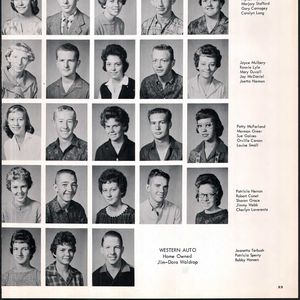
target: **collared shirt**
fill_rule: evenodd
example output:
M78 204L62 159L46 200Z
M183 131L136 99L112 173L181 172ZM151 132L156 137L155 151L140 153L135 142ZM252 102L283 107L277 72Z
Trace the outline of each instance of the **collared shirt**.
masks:
M121 18L116 17L112 20L111 21L106 18L103 11L100 15L96 17L95 22L95 34L98 35L124 35L124 30L125 26L123 20L119 19Z
M25 204L22 206L15 206L12 200L6 202L2 207L2 222L15 223L40 223L41 221L41 206L40 202L31 199L27 197L26 200Z
M110 92L111 94L111 98L114 99L118 99L123 85L127 86L129 82L129 78L126 76L125 75L121 81L120 81L118 85L112 83L112 79L109 79L105 84ZM98 98L101 99L101 91L100 89ZM114 86L118 86L117 87L114 91Z
M8 67L4 67L2 73L2 98L36 98L38 89L37 86L37 82L35 77L31 73L26 70L24 70L23 75L18 81L9 73L9 69Z
M47 146L46 151L46 160L81 160L79 161L87 160L87 142L80 139L74 134L72 139L71 144L68 148L63 151L61 150L60 145L59 138L58 138L52 143Z
M56 266L56 262L53 262L53 263L46 267L46 286L84 286L83 277L81 273L81 272L69 265L69 274L66 280L58 273Z
M73 200L71 200L69 205L67 209L63 209L60 205L57 199L57 197L56 197L46 205L46 223L79 223L83 224L87 223L87 219L84 208L77 202Z
M153 74L143 79L142 84L141 82L140 97L143 99L173 99L182 98L183 83L183 79L181 75L177 74L173 69L172 72L172 77L170 81L165 84L165 89L159 79L157 74Z
M228 224L228 213L227 209L223 209L219 211L214 213L208 214L204 211L197 213L196 217L195 218L195 224Z
M195 77L190 79L188 83L188 98L195 99L221 99L226 98L225 86L222 82L217 80L218 79L213 78L208 90L209 91L204 91L204 90L200 84L199 79L199 74Z
M109 140L105 143L100 146L96 151L95 160L110 161L122 160L122 161L126 160L130 160L131 161L135 160L135 143L128 139L128 138L125 134L124 137L124 142L121 147L119 153L117 153L112 145L111 140Z
M134 99L135 97L135 80L126 76L128 79L128 81L126 79L120 87L120 93L119 91L117 96L116 92L114 96L110 90L108 82L101 85L99 91L98 98L103 99L113 99L113 97L117 97L117 99Z
M210 33L208 30L206 19L206 16L204 15L195 20L194 20L189 24L188 29L188 34L228 34L228 18L222 13L224 12L220 12L219 19L214 27Z
M176 205L169 201L165 200L164 201L163 205L160 207L154 208L150 203L149 199L148 199L140 204L140 223L143 224L181 224L181 214L180 210Z
M22 25L23 17L19 17L18 15L12 19L7 20L4 24L2 28L2 34L5 35L41 35L42 33L42 24L41 19L37 16L35 16L31 19L30 23L25 26Z
M56 81L49 85L46 90L46 97L49 98L70 98L74 99L89 98L89 84L76 73L76 76L74 81L67 92L65 91L63 87L62 78L60 78Z
M92 278L93 280L93 286L134 286L134 268L129 265L126 261L122 259L121 262L121 268L115 278L112 277L108 271L106 266L105 264L93 272Z
M228 161L228 148L221 139L218 138L215 146L211 152L208 157L206 157L205 150L205 142L203 141L194 149L191 151L189 157L188 162L191 163L227 163Z
M183 21L180 19L172 12L171 17L163 24L161 24L158 20L156 15L152 18L150 18L146 20L142 23L142 34L145 35L176 35L174 34L182 35L183 33Z
M171 136L169 137L170 141L170 144L164 160L182 160L182 143L181 143L177 141ZM141 151L140 152L140 160L160 160L160 159L156 146L155 139L154 141L142 147Z
M8 160L40 160L41 158L40 147L41 149L41 141L39 136L25 132L25 136L22 144L20 148L15 137L9 138L4 144L4 149L5 159ZM32 149L36 149L33 152Z
M61 34L67 34L67 33L69 30L71 26L77 12L77 8L73 14L69 16L65 16L62 11L61 20Z

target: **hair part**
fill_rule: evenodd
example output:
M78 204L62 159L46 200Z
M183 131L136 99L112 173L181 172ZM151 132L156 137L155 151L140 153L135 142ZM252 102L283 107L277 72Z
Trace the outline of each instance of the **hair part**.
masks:
M61 231L56 234L51 244L50 249L51 252L54 258L55 258L57 247L59 245L63 245L65 244L70 246L75 253L76 251L76 239L74 235L71 232L67 231Z
M198 70L198 67L201 54L203 56L215 58L216 66L218 69L221 65L222 56L219 50L214 46L210 44L206 44L202 46L201 46L195 51L194 56L194 63L197 70Z
M161 44L154 46L152 52L155 50L159 50L162 51L164 50L169 52L170 56L170 60L173 61L174 59L174 52L173 48L169 45L165 44Z
M35 241L32 235L29 231L23 229L15 231L13 234L12 234L10 243L10 247L9 249L11 254L13 254L13 251L14 243L27 243L29 248L30 254L30 260L31 260L36 250L36 246Z
M31 9L33 14L33 15L37 15L39 12L38 4L38 0L30 0ZM14 4L14 0L12 0L10 1L12 9L16 12L18 13L17 9L16 9Z
M105 128L105 125L108 120L112 118L121 123L124 128L124 132L127 132L129 127L129 116L127 112L123 109L121 107L115 106L108 106L110 107L106 107L100 115L100 123L103 128Z
M63 44L57 47L56 52L56 59L58 59L58 51L66 51L73 52L75 53L75 57L78 62L80 54L80 53L78 48L74 45L70 43L66 43L64 44Z
M101 246L103 247L104 242L105 238L109 236L112 237L118 238L120 242L120 246L123 247L123 240L121 234L119 232L111 230L111 231L106 232L102 238L101 241Z
M150 123L150 119L151 115L161 113L165 114L165 118L168 123L170 123L172 119L172 114L170 110L165 108L155 108L148 111L148 119Z
M127 180L124 174L121 172L113 168L109 168L111 169L106 169L100 176L98 180L98 186L99 190L101 193L102 195L103 188L103 184L110 183L115 182L113 183L117 183L121 193L121 198L125 197L127 189Z
M19 104L18 104L11 106L7 111L4 123L3 128L9 138L12 138L14 135L12 131L10 130L8 122L8 118L10 113L21 112L23 113L23 116L25 120L25 132L32 134L34 133L34 128L31 124L29 116L27 111L26 108Z
M107 59L109 55L111 55L119 57L122 63L122 71L124 75L129 66L129 63L127 61L127 53L125 49L121 46L117 44L109 44L111 45L107 45L105 49L103 49L101 56L101 58L103 62L103 69L105 72L107 71L106 66Z
M224 127L219 117L219 116L215 110L208 108L204 108L206 109L202 109L197 112L195 118L197 123L198 121L199 120L204 119L211 118L213 124L215 129L216 136L219 137L222 135L224 128ZM197 126L196 129L197 133L199 133Z
M162 177L166 179L168 184L169 184L170 177L167 173L160 169L154 169L152 170L151 170L148 176L147 183L148 185L150 182L151 178L156 177Z
M216 191L216 204L218 207L221 203L221 199L223 195L223 190L221 184L219 180L214 174L206 173L198 176L195 182L195 185L197 189L196 199L199 201L199 193L198 191L201 185L208 184L212 186Z
M73 120L77 120L77 116L76 112L73 108L73 107L66 105L62 105L60 106L54 111L53 116L53 118L54 122L56 118L56 114L57 112L66 111L70 111L74 113Z
M11 182L14 180L23 180L26 182L28 189L30 189L33 183L30 172L24 168L20 167L14 167L7 173L6 178L6 186L9 191L11 191Z

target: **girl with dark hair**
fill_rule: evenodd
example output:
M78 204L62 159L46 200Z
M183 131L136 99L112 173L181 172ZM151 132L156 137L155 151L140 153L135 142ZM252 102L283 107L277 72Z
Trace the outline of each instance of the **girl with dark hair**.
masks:
M220 81L214 78L214 74L221 65L222 56L219 50L214 46L210 44L206 44L198 48L194 54L194 64L196 69L198 73L194 78L189 79L188 86L188 97L194 99L199 99L226 98L225 85Z
M102 52L101 58L103 62L103 70L107 73L110 78L107 82L103 83L100 87L99 96L100 99L133 99L135 96L135 81L127 76L125 74L130 64L127 61L127 53L125 49L121 46L116 44L109 44Z
M202 5L204 15L191 22L188 27L188 34L228 34L228 19L221 10L226 0L199 0L200 7Z
M197 113L195 118L196 120L196 131L200 135L202 142L194 148L190 153L188 161L190 163L228 163L228 148L220 138L223 132L224 128L220 119L216 111L209 108L199 110Z
M196 198L203 208L203 211L197 213L195 220L195 224L228 224L228 213L227 209L223 209L218 206L221 204L221 199L223 195L223 190L220 182L217 177L213 174L202 174L197 177L195 184L197 191Z
M36 250L35 240L30 232L26 230L22 229L14 232L11 238L10 245L10 252L13 256L14 262L14 267L8 271L2 274L2 286L40 286L40 271L33 267L30 262Z
M10 107L7 111L5 119L3 128L9 139L4 142L4 153L6 160L40 160L41 158L40 154L41 142L40 137L34 134L34 129L31 124L29 116L26 108L21 105L17 104Z
M117 170L112 168L104 171L100 176L98 180L98 184L99 190L102 196L108 205L102 209L97 213L96 219L96 223L107 223L130 224L135 224L135 212L133 208L126 204L122 202L122 198L124 198L126 194L127 188L127 180L123 173Z
M39 11L38 4L38 0L11 0L10 2L12 10L16 12L16 16L14 18L10 19L5 22L2 30L2 34L7 35L42 35L42 28L41 19L37 15Z

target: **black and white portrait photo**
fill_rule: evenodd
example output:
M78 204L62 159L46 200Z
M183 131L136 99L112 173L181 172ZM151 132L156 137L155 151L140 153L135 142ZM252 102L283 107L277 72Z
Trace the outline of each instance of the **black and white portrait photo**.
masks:
M41 286L41 274L40 270L41 264L41 230L38 228L2 228L2 238L1 245L2 243L1 262L1 281L2 286Z
M112 287L117 286L135 286L134 261L134 230L132 229L100 228L102 229L93 229L93 261L92 286L108 286Z
M136 34L136 14L137 10L136 5L136 0L94 0L95 4L95 35L131 35Z
M183 0L142 0L142 27L141 31L142 35L183 35Z
M9 1L2 1L1 5L2 15L2 23L1 21L3 35L42 35L42 22L41 18L42 10L42 0L21 0L23 1L15 0L11 0Z
M140 224L181 224L182 220L182 166L168 166L163 165L159 166L140 166Z
M135 161L135 133L134 129L135 119L135 108L133 104L121 104L115 105L93 104L93 156L96 161Z
M94 92L95 98L102 99L135 99L135 42L134 40L99 40L95 42L95 83Z
M193 168L193 169L189 168L187 172L187 224L228 224L228 168Z
M41 105L36 103L12 104L2 103L2 110L3 129L2 134L2 159L9 160L41 160ZM36 149L33 152L32 149Z
M36 98L41 98L41 41L37 40L2 40L2 81L1 98L13 98L17 99L22 98L27 98L31 99Z
M45 255L46 259L45 282L46 286L64 286L62 287L70 286L87 286L87 229L71 228L46 228L46 240Z
M228 40L220 40L211 40L188 40L188 98L195 99L221 99L228 98Z
M187 147L188 163L227 163L228 161L228 104L188 104L187 133L188 142Z
M182 104L141 104L140 109L141 109L140 116L140 143L142 147L140 151L140 160L144 161L165 160L182 160Z
M47 81L46 98L59 98L84 99L89 98L89 41L85 40L47 40Z
M229 23L228 16L228 0L193 0L188 2L188 19L189 23L188 28L188 34L228 34L228 27Z
M29 165L23 166L3 165L2 170L2 223L41 223L41 167L36 165L36 166Z
M46 183L46 223L62 223L85 224L87 223L87 170L86 166L47 166L46 173L47 182Z
M56 0L52 1L47 1L47 35L88 35L90 31L90 24L89 11L90 1L68 0Z
M66 105L48 104L47 108L46 129L47 127L46 144L47 144L46 151L46 160L72 160L86 161L88 156L87 141L87 106L84 104L74 104Z
M140 99L181 99L183 95L183 79L182 75L183 61L182 53L183 48L182 41L178 40L141 40L140 47L140 59L142 63L140 67L140 76L141 80L140 95Z
M135 171L133 166L93 166L93 182L92 186L93 196L93 222L99 224L135 224Z

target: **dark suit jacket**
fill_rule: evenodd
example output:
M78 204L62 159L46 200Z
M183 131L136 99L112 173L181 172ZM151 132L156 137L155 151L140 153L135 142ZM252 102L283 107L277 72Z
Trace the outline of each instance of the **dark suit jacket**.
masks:
M71 25L68 35L87 35L89 34L90 18L79 10L78 10ZM57 13L57 14L47 17L47 34L54 35L61 35L61 20L62 14L61 12Z

